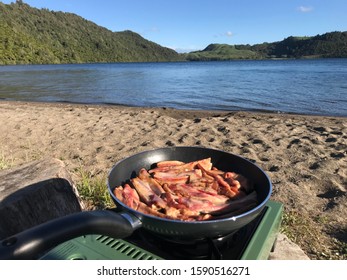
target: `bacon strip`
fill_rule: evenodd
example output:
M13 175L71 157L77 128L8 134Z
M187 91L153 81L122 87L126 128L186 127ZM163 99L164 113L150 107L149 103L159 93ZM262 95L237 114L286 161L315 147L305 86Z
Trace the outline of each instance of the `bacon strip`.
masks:
M146 169L142 168L139 172L138 178L142 180L143 182L148 183L148 185L153 192L157 195L160 196L164 191L160 184L154 179L151 176L147 171Z
M257 204L257 195L255 191L254 191L246 196L245 196L226 205L225 207L215 211L209 211L203 212L209 214L216 217L223 218L230 216L234 216L234 215L242 213L242 211L249 210L256 206Z
M137 177L130 179L131 184L127 184L117 187L114 191L117 198L128 206L143 213L169 219L176 219L189 221L200 220L215 219L229 216L250 209L256 205L257 201L256 193L246 194L252 191L252 186L248 180L242 175L232 172L224 172L212 166L211 158L207 158L201 160L185 163L178 161L163 161L158 163L156 167L148 171L142 167Z
M203 166L199 165L199 166L203 171L205 173L209 176L213 177L217 182L219 187L218 192L227 196L231 198L235 197L238 193L238 188L234 186L232 186L221 176L219 171L216 172L216 170L206 170Z
M183 165L185 163L181 161L162 161L157 163L157 167L161 168L162 167L175 166L179 165Z
M160 208L164 208L166 207L166 203L156 194L154 192L150 187L149 183L140 179L138 177L131 179L132 186L133 185L142 201L147 205L152 206L153 204L158 207Z
M160 184L168 183L177 184L183 184L195 178L201 178L202 174L201 170L197 169L193 169L193 170L186 171L181 173L161 172L153 172L152 174L153 178L157 180Z
M195 169L198 165L199 164L205 168L205 169L210 170L212 167L211 158L201 160L187 163L183 164L171 164L171 165L166 163L157 165L157 167L153 169L149 170L149 173L160 172L168 172L177 174L185 172L191 170Z
M124 188L121 186L115 188L114 193L117 198L125 204L131 208L137 210L140 202L140 199L138 194L135 189L131 188L128 184L125 184Z

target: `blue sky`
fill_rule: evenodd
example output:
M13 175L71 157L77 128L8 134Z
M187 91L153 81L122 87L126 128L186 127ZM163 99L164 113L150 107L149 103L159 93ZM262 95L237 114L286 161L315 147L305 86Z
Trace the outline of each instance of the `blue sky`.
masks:
M23 0L29 5L38 8L48 8L49 10L69 12L77 14L113 31L131 30L138 33L145 38L161 45L172 48L178 51L184 51L201 50L211 43L242 44L252 44L279 41L289 36L312 36L333 31L347 31L347 0L253 0L136 0ZM15 1L0 1L7 4Z

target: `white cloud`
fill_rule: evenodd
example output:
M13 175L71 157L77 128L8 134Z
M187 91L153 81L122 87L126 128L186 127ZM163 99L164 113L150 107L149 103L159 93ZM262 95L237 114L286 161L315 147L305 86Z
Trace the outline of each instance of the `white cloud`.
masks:
M298 8L298 12L299 11L303 13L307 13L312 11L313 9L313 7L309 6L299 6Z
M150 30L153 32L160 32L160 29L156 27L152 27Z
M216 38L223 37L227 36L225 37L231 37L235 35L230 31L227 31L227 32L216 34L213 36Z

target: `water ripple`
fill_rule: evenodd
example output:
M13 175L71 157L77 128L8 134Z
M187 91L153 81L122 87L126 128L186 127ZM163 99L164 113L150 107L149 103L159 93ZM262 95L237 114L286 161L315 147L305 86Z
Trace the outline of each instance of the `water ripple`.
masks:
M0 99L9 100L23 100L34 101L118 104L133 106L170 107L181 109L225 110L276 111L292 113L343 116L347 116L347 59L323 59L319 60L248 61L210 62L154 63L81 64L71 65L50 65L0 66Z

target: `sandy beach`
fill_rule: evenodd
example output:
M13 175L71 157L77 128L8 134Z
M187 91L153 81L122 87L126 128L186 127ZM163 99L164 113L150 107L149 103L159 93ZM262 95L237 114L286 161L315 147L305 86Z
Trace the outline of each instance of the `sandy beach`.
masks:
M270 176L274 187L271 199L283 203L285 211L284 222L290 226L291 232L285 233L300 246L311 259L322 259L326 258L347 259L347 118L280 114L237 112L183 111L166 108L142 108L96 105L50 103L35 103L0 101L0 156L15 165L47 157L58 158L64 162L73 175L75 181L79 179L76 170L81 166L96 176L106 175L117 161L140 151L167 146L200 146L220 149L240 155L255 162Z

